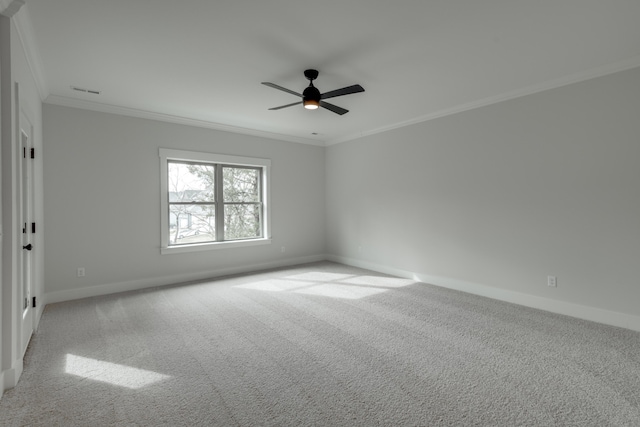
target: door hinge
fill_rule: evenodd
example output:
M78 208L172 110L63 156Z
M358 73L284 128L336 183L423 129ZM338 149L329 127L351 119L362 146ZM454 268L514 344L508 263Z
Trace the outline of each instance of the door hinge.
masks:
M35 148L31 148L30 151L30 157L31 159L35 159Z
M31 233L35 234L36 232L36 223L34 222L32 222L31 227Z
M36 298L34 295L32 298L32 307L35 308L36 308Z
M24 223L24 228L23 226L22 233L24 234L26 233L27 225L28 224Z

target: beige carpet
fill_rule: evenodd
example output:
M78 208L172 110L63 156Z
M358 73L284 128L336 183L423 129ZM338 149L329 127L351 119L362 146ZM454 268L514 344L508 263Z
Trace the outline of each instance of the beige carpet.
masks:
M565 317L332 263L318 263L256 274L48 305L26 357L26 367L20 383L0 400L0 426L87 426L418 426L640 426L640 333Z

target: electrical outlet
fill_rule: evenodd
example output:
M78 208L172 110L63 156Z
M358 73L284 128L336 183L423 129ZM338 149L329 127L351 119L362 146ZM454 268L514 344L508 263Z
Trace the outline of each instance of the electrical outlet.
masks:
M85 275L85 268L82 267L77 269L77 277L84 277Z
M557 287L557 277L555 276L548 276L547 285L550 287Z
M281 248L281 253L285 253L286 249L283 245Z

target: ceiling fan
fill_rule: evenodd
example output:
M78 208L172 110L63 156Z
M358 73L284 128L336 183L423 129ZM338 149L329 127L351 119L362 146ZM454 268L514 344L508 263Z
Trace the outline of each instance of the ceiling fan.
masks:
M318 77L319 71L312 69L304 70L304 75L310 82L309 86L301 94L269 82L262 82L264 85L301 97L302 101L268 109L270 110L277 110L301 104L307 109L315 109L322 107L340 115L346 114L349 110L337 106L324 101L326 99L360 92L364 92L364 88L358 84L331 91L321 94L319 90L313 85L313 81Z

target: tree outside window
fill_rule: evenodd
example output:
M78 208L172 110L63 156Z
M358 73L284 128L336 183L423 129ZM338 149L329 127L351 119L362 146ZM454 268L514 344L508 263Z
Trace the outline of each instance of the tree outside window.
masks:
M168 160L167 165L169 220L169 245L187 244L252 239L263 237L263 212L262 167L228 165L216 163L204 163Z

